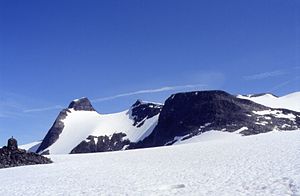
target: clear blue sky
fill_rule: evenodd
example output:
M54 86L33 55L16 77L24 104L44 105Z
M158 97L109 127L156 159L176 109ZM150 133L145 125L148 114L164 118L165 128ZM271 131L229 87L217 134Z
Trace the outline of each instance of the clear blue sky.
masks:
M207 89L222 89L234 94L269 92L280 95L300 90L300 1L296 0L207 0L203 1L183 0L179 1L173 0L104 0L100 1L92 0L56 0L46 1L0 0L0 145L4 144L7 138L13 135L22 143L42 139L54 121L61 107L66 107L72 99L85 96L94 101L93 105L101 113L121 111L129 107L137 98L161 102L173 92Z

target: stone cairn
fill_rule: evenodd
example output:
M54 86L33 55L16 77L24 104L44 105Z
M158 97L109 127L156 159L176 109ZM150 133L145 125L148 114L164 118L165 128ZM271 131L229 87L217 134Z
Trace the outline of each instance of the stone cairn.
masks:
M7 148L12 151L19 149L18 148L17 140L15 138L11 137L8 141L7 144Z

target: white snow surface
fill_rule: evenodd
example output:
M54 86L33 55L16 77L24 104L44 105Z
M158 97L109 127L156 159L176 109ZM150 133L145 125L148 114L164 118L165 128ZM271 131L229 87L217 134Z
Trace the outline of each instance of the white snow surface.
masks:
M43 141L34 141L36 142L27 143L29 144L20 145L19 148L22 149L23 149L29 152L36 152L36 151L42 142Z
M215 140L234 139L232 138L238 137L238 138L243 136L239 134L236 134L240 132L241 131L249 129L245 127L242 127L242 128L238 130L234 133L219 131L213 131L215 130L205 132L198 135L194 136L191 138L185 140L181 140L183 137L179 140L173 144L176 144L174 145L181 144L193 143L202 142L209 142Z
M295 131L277 131L251 136L239 137L234 133L220 139L186 144L144 149L103 153L62 155L49 155L55 163L44 165L39 165L0 169L0 196L13 196L17 195L28 196L41 195L45 196L60 195L139 195L186 195L190 196L197 195L260 195L264 196L273 195L300 195L300 130Z
M133 126L134 121L131 118L130 109L122 112L110 114L100 114L95 111L74 111L73 109L69 109L71 110L63 121L64 125L64 128L57 141L45 150L43 151L49 150L50 154L67 154L82 141L86 139L90 135L97 136L101 136L105 135L109 136L115 133L123 132L127 135L124 139L128 139L132 142L136 142L143 139L149 135L152 131L156 125L158 120L158 115L146 120L141 127L137 127Z
M240 95L237 96L238 98L247 99L265 106L273 108L283 108L295 111L300 112L300 92L296 92L280 97L276 97L270 94L266 94L261 96L256 97L252 97Z

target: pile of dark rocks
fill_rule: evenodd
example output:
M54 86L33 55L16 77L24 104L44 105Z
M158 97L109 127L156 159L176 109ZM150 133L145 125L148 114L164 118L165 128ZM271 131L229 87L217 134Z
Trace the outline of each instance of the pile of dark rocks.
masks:
M7 145L2 148L0 148L0 168L6 168L11 167L29 165L40 164L44 164L53 163L50 159L35 153L30 152L26 152L26 150L20 149L19 149L17 144L17 140L11 137L8 141Z

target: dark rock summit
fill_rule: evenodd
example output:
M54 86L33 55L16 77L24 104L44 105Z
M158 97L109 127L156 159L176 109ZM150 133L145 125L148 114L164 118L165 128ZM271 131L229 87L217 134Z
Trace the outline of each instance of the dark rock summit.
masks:
M52 163L52 161L48 158L42 156L38 154L32 152L28 153L24 150L20 149L18 149L17 140L13 138L9 138L7 146L0 148L0 168L6 168L11 167L28 165L41 164L45 164Z
M91 104L91 103L88 98L84 97L85 98L82 98L74 100L70 103L68 108L71 109L73 109L77 111L95 111L95 110Z
M245 99L240 99L223 91L200 91L196 92L191 92L174 94L166 100L159 117L158 124L150 135L143 141L135 145L132 145L131 148L153 147L156 146L168 145L176 142L179 137L184 140L207 131L214 130L231 132L239 130L242 135L250 135L267 132L280 128L282 130L290 130L300 128L300 113L283 109L272 109ZM291 116L295 118L288 118L286 115ZM263 113L256 111L264 111Z

